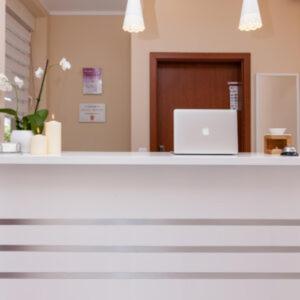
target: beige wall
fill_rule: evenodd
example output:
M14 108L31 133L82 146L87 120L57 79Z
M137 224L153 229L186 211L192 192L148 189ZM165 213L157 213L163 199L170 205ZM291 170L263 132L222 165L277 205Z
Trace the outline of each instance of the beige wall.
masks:
M300 68L300 1L290 0L260 0L264 27L261 31L247 33L238 31L238 26L242 0L211 0L207 1L191 0L180 1L168 0L145 0L145 18L147 29L144 33L132 36L132 150L149 146L149 51L220 52L252 52L252 75L258 72L299 72ZM252 76L253 114L255 109L254 96L254 76ZM254 132L254 113L253 116L253 143L255 139Z
M34 18L34 29L32 32L31 49L32 53L31 56L32 62L31 66L32 66L30 82L30 95L35 99L37 98L40 88L40 80L35 79L34 74L35 69L40 66L44 68L46 61L48 57L48 13L40 0L8 0L11 1L17 1L21 4L25 5L27 9L31 14ZM42 96L41 106L39 107L43 108L47 107L47 85L45 85L44 92ZM33 100L32 105L32 110L35 104Z
M259 124L257 124L258 133L257 150L262 153L264 146L264 135L268 133L270 128L287 128L287 133L293 135L293 144L298 147L298 128L297 130L299 114L298 109L297 88L298 80L297 76L265 76L261 75L257 83L259 87L258 91L258 95L257 109L259 113Z
M48 55L48 22L49 18L47 16L43 17L37 17L35 21L35 29L32 35L32 72L39 67L41 67L44 69ZM35 79L33 75L31 78L30 92L33 98L36 99L38 95L40 89L41 81L37 79ZM42 96L41 104L41 108L47 107L47 85L45 85L44 92Z
M48 101L50 112L55 114L57 119L63 122L63 150L110 151L125 151L130 149L130 36L122 31L122 16L51 16L49 22L49 57L52 63L57 62L64 56L70 60L73 67L67 74L54 69L48 82ZM101 67L103 71L103 95L91 96L82 95L82 67ZM79 124L79 103L105 103L107 107L107 122L103 124Z

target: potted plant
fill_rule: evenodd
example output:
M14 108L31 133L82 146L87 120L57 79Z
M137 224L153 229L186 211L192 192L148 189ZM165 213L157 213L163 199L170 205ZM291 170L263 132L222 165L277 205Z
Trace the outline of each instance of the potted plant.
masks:
M64 71L70 70L71 66L70 62L63 58L59 64L49 65L49 59L46 63L45 70L40 67L35 71L35 77L42 80L38 96L35 101L34 109L29 115L22 116L19 111L19 91L23 88L24 84L23 80L16 76L14 78L13 82L9 80L5 74L0 74L0 91L5 92L9 92L14 91L16 100L16 109L4 108L0 109L0 113L3 113L11 116L14 120L16 129L12 131L11 138L11 142L20 143L22 152L27 153L30 151L30 144L33 134L41 133L44 129L44 125L49 113L47 109L39 109L40 104L45 84L45 81L49 70L53 67L59 66Z

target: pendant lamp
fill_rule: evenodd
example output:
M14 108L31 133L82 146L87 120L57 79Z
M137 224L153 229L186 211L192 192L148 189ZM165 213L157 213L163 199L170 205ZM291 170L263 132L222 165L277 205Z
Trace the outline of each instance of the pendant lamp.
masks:
M123 25L123 30L132 33L136 33L144 31L145 29L144 19L143 14L141 2L140 0L128 0L127 5L125 17Z
M253 31L258 29L262 27L263 26L259 7L258 0L243 0L243 5L242 10L239 27L239 30L244 31Z

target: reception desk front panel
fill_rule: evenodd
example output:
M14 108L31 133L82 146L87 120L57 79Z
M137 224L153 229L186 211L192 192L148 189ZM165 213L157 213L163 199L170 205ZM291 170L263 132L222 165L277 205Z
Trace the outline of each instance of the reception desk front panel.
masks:
M270 164L260 165L234 165L148 164L68 164L1 163L0 168L0 283L1 297L6 300L29 299L55 300L110 299L194 299L233 300L297 299L300 292L300 200L300 167L296 158L295 165Z

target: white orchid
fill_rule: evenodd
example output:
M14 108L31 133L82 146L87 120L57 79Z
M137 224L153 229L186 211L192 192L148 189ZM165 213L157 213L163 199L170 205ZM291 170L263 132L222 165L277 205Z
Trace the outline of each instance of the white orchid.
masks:
M22 88L24 85L24 80L23 80L17 76L15 76L14 79L14 81L16 85L19 89L23 89Z
M12 85L8 79L7 76L2 73L1 75L0 73L0 91L5 92L11 92L13 88Z
M64 72L65 71L72 69L71 68L71 64L66 58L62 58L62 59L59 64Z
M43 77L44 73L44 71L40 66L35 72L35 77L39 79Z

